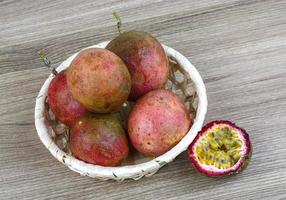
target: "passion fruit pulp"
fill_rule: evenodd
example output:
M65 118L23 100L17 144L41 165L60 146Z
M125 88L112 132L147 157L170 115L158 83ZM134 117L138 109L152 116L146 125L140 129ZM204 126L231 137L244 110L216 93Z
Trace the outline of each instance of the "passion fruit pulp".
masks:
M189 148L189 156L195 168L200 171L200 172L209 176L216 176L229 175L234 173L238 173L247 166L251 156L252 150L251 144L249 136L245 130L236 126L235 124L229 121L215 121L211 122L204 126L197 136L191 144Z

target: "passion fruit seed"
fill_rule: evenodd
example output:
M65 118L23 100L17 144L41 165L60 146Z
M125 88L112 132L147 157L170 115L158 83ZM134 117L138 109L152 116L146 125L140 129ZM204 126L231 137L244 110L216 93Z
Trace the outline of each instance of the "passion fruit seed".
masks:
M225 169L229 168L235 164L239 159L241 155L242 151L242 144L241 140L236 132L223 124L224 125L219 125L215 128L207 132L204 138L203 138L197 143L195 151L198 158L201 163L208 165L212 165L220 169Z

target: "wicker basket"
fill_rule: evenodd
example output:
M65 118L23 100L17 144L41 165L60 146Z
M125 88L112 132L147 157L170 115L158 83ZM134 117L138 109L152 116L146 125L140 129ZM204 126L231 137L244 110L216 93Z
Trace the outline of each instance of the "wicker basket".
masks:
M129 178L137 180L145 176L151 176L157 172L164 165L172 161L181 153L186 150L202 127L207 109L207 99L205 86L201 77L196 69L182 54L171 48L163 45L164 49L170 60L170 73L168 82L166 88L173 90L185 103L190 112L191 117L193 121L192 127L182 140L174 147L163 155L155 158L145 157L132 150L129 157L121 166L115 167L105 167L86 163L73 157L70 151L68 142L69 134L69 129L55 119L46 102L47 93L49 85L54 76L51 74L45 82L37 96L35 108L35 125L39 136L42 142L54 157L72 170L82 175L105 180L109 179L113 179L118 181L122 181ZM59 71L66 69L78 53L76 53L63 62L57 69ZM117 113L124 123L130 109L130 107L124 107ZM87 48L94 48L92 47L104 48L109 42L104 42Z

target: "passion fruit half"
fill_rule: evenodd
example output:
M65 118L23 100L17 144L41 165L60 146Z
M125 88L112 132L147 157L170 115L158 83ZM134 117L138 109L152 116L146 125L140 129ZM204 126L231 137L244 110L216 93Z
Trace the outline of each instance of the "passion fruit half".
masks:
M197 136L191 144L189 148L189 156L195 168L202 173L209 176L220 176L233 174L238 173L244 169L247 165L250 159L252 151L252 148L249 136L245 130L236 126L235 124L229 121L221 120L219 121L213 121L204 126Z

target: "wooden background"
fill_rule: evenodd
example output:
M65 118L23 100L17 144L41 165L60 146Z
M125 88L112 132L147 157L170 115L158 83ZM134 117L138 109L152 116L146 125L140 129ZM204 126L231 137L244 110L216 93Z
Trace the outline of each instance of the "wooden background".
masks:
M87 0L78 1L70 0L53 1L43 0L0 0L0 199L133 199L273 199L286 199L286 32L286 0L271 0L155 0ZM150 32L162 42L178 50L188 57L200 72L206 84L209 104L206 122L216 119L230 119L246 129L250 134L254 148L252 160L247 169L239 175L218 179L210 178L200 175L191 165L185 152L172 163L166 166L152 177L134 181L130 180L122 183L111 181L102 181L80 176L55 160L39 141L34 125L34 110L35 98L49 71L36 58L37 51L45 50L56 66L74 52L83 48L111 38L117 35L115 23L111 12L117 10L123 17L125 30L136 28Z

